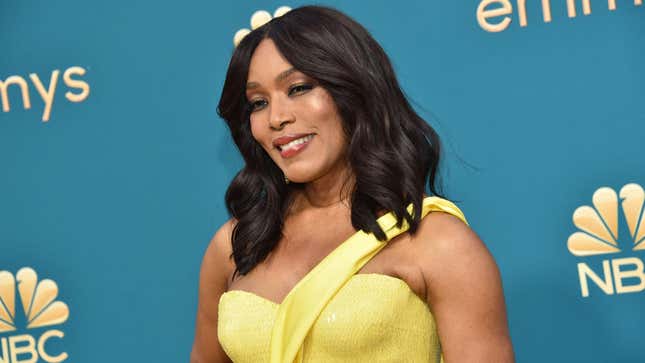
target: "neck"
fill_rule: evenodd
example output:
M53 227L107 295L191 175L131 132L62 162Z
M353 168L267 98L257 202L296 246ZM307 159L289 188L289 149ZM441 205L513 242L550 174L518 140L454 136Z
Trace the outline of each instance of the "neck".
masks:
M326 208L343 204L349 206L349 200L354 181L353 177L348 166L343 166L335 168L323 176L306 184L300 196L301 202L299 203L302 208Z

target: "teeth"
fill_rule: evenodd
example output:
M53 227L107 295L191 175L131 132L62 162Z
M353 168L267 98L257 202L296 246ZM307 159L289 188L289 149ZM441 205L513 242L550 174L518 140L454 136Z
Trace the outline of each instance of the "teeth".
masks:
M307 135L307 136L294 140L286 144L280 146L281 150L287 150L296 146L307 142L313 138L313 135Z

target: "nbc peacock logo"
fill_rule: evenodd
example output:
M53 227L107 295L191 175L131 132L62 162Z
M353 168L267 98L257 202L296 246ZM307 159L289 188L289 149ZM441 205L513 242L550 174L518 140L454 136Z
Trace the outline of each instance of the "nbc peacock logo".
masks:
M67 304L56 300L58 293L58 286L52 279L46 279L39 281L36 273L31 267L24 267L17 272L15 276L9 271L0 271L0 363L35 363L40 358L47 363L57 363L65 361L68 357L67 353L63 352L53 355L45 349L47 341L54 338L62 339L65 335L60 329L48 329L38 337L28 334L16 334L17 330L41 328L65 323L69 316L69 310ZM25 324L19 324L19 318L24 317ZM16 314L20 312L18 308L22 308L23 317Z
M573 223L580 230L570 235L567 245L570 252L574 255L582 257L597 255L609 255L627 251L638 251L645 250L645 218L644 214L645 192L640 185L633 183L623 186L617 194L612 188L606 187L599 188L592 196L593 207L584 205L576 209L573 215ZM585 262L578 263L578 273L582 297L589 297L589 279L602 291L608 295L640 292L645 290L645 278L643 261L635 256L625 257L602 260L602 272L595 271ZM625 220L630 237L619 240L619 220ZM619 218L621 209L623 218Z

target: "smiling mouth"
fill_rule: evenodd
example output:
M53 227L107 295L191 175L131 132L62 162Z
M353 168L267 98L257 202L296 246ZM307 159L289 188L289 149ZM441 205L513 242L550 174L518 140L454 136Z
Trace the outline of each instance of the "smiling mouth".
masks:
M299 145L304 144L310 141L314 136L314 134L310 134L297 139L291 141L291 142L281 145L276 146L277 148L280 152L285 151L291 150L292 149L296 149Z

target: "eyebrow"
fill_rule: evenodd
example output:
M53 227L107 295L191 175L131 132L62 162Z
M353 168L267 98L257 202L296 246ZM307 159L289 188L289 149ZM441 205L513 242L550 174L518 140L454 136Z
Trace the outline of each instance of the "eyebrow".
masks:
M293 73L297 71L296 69L292 67L282 72L276 76L275 81L276 83L281 81ZM248 82L246 86L247 90L259 87L259 84L256 82Z

